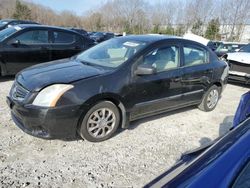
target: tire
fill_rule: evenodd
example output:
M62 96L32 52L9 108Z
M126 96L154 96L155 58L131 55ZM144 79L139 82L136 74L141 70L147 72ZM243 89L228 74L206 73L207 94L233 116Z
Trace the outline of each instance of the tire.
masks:
M91 142L100 142L108 139L113 136L117 129L120 123L120 113L118 109L112 102L107 101L103 101L98 103L91 107L84 117L78 130L78 134L84 139L85 139Z
M202 101L198 107L201 110L207 112L214 110L217 105L218 101L220 96L221 90L218 86L214 85L213 86L212 85L204 95Z

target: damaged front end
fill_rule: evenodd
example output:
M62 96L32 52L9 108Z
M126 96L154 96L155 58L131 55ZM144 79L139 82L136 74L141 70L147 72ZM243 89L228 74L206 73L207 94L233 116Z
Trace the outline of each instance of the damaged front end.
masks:
M246 53L243 54L235 53L229 54L231 53L227 54L225 54L222 58L223 60L227 62L230 68L229 71L229 79L232 81L239 82L247 84L250 84L250 55ZM238 54L238 56L236 55Z

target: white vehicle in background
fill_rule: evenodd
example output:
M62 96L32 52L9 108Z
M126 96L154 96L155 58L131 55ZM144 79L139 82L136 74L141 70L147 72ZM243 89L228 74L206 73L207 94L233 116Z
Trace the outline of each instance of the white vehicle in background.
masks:
M192 33L188 33L184 34L183 38L186 39L198 42L204 45L209 47L212 51L215 51L216 50L216 46L215 43L210 40L198 35L196 35Z
M240 49L238 52L230 53L225 54L222 58L224 58L227 62L228 63L230 68L229 73L229 79L233 81L242 82L246 84L250 84L250 44L248 44Z

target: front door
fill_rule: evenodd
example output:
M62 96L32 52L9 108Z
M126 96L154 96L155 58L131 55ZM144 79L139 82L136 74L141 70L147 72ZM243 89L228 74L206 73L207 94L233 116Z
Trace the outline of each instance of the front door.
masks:
M27 31L20 34L11 39L6 43L3 54L3 57L8 73L12 73L14 74L22 70L23 69L33 65L45 62L50 61L50 46L48 38L48 31L44 30L30 30L32 31Z
M134 100L136 103L132 111L131 115L131 119L136 119L142 116L150 115L154 113L158 113L167 109L173 108L182 103L182 99L181 95L182 91L182 87L181 80L182 72L179 67L180 63L180 51L178 46L174 45L167 45L153 50L145 56L144 56L139 64L147 64L153 66L156 70L156 74L139 76L135 76L133 82L135 89Z

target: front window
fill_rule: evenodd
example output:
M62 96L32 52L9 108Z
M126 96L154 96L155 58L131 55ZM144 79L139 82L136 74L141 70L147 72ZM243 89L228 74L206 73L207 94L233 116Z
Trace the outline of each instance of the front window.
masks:
M147 64L153 66L151 67L155 67L156 71L159 72L167 71L168 70L177 68L179 65L179 48L176 46L166 46L164 47L155 49L146 55L143 60L143 64Z
M13 27L9 28L7 28L1 31L0 32L0 42L7 38L16 32L18 32L16 31L18 30Z
M138 51L142 49L146 46L146 42L136 41L127 39L119 38L115 38L117 39L112 39L104 42L93 47L77 56L77 59L83 62L87 62L93 64L102 66L106 67L115 68L122 64L135 55Z
M243 47L238 51L242 52L250 52L250 44L247 45Z
M22 34L15 38L21 42L19 43L26 44L39 44L48 43L48 31L42 30L36 30L32 31L28 31Z

